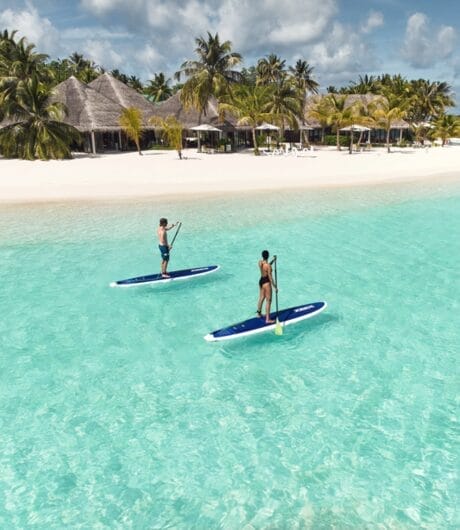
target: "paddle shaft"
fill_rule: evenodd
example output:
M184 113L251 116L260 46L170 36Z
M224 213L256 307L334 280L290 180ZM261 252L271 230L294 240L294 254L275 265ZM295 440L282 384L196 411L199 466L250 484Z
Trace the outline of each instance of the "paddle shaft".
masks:
M279 309L278 306L278 289L277 270L277 257L275 254L274 258L275 262L274 262L275 282L276 287L275 290L275 294L276 312L276 317L278 318Z
M170 246L172 247L180 230L182 223L180 222L174 236L172 241L171 242Z

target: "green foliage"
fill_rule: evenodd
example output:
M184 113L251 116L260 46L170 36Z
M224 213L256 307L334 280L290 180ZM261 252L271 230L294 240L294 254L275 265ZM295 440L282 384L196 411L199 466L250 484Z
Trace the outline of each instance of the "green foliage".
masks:
M50 102L51 92L50 73L45 63L47 56L35 52L33 44L28 44L25 38L15 39L16 32L9 33L5 30L0 36L0 120L7 119L7 125L0 130L0 151L4 156L32 160L36 159L71 158L70 146L81 141L81 135L76 129L63 122L66 110L62 104Z
M62 122L65 109L60 103L49 103L51 94L50 88L41 83L37 75L33 74L29 78L18 83L14 93L14 97L9 98L6 107L5 115L10 123L0 130L0 152L7 158L20 158L30 160L38 159L45 160L54 159L71 158L70 145L74 142L81 142L80 133L74 128ZM2 101L0 97L0 106Z
M180 70L174 76L179 80L184 75L187 79L181 92L181 100L186 108L194 107L201 113L205 114L208 103L212 96L218 98L222 97L230 92L230 85L240 79L241 74L232 68L241 63L242 58L240 54L231 51L231 41L226 41L221 43L218 34L213 35L208 32L207 38L199 37L195 39L197 46L195 50L199 60L188 60L183 63Z
M244 85L238 85L219 105L219 112L223 118L226 112L232 112L238 119L238 125L248 125L252 128L252 132L254 147L254 154L259 155L256 136L255 128L264 121L268 121L272 116L269 111L274 88L270 86Z
M154 74L154 79L149 81L144 89L144 93L150 101L156 102L160 102L166 100L173 94L173 90L170 86L170 79L167 79L164 73L160 72L159 74Z
M337 140L336 135L325 135L324 138L324 145L331 146L336 146L337 144ZM340 134L339 138L340 146L343 147L348 147L350 143L350 141L349 134L342 133L344 134Z
M166 140L167 144L178 152L180 159L183 143L183 128L181 123L172 115L171 115L164 119L157 117L152 117L149 122L154 125L160 129L162 137Z
M136 145L139 154L141 155L140 142L141 137L143 133L142 122L142 115L140 110L134 107L130 107L123 110L120 117L119 122L123 130L127 137L133 141Z

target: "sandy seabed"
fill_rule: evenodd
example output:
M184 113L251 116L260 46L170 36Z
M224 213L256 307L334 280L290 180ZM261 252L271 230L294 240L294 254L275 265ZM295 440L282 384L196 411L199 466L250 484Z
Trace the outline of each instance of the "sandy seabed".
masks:
M106 154L93 156L77 154L73 160L43 162L0 159L0 203L18 203L58 201L126 199L173 196L187 198L197 198L211 194L242 193L258 191L307 189L377 184L426 180L432 178L460 180L460 146L443 147L394 149L390 154L383 147L350 155L347 150L338 151L333 148L323 148L294 155L263 156L255 157L252 152L211 154L196 153L196 149L184 150L182 161L174 151L145 151L142 157L135 153Z

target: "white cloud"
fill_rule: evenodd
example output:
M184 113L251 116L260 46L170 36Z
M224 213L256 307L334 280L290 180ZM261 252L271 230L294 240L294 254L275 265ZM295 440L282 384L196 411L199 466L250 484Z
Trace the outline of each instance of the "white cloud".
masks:
M105 28L101 26L97 27L91 26L93 27L75 27L66 29L60 32L60 37L64 40L69 40L78 41L91 39L96 36L100 39L120 40L125 39L129 39L133 36L129 32L120 30L121 31L116 31Z
M336 74L342 72L361 72L366 64L367 66L372 60L371 52L366 44L361 40L360 36L341 24L335 23L333 26L332 31L328 34L328 38L314 45L312 49L311 59L313 64L317 65L318 69L328 73Z
M293 0L286 0L282 2L275 0L262 1L258 0L249 1L223 0L218 11L218 31L241 49L243 53L248 51L255 52L269 53L275 49L289 47L294 44L299 45L310 44L323 37L326 29L338 11L336 0L324 0L320 2L316 0L305 0L301 2Z
M101 66L111 69L122 66L124 62L123 57L113 49L111 43L107 40L100 40L93 39L85 41L82 47L83 54Z
M247 67L262 56L272 52L281 55L291 65L298 57L308 60L313 67L318 78L341 74L350 78L366 69L367 65L374 63L372 47L363 41L363 31L369 32L383 24L383 15L375 11L370 13L363 27L346 27L335 20L339 13L338 0L282 0L189 0L185 2L177 0L81 0L80 5L94 19L133 34L133 40L125 45L122 50L118 43L112 42L115 49L124 56L129 58L129 68L145 78L157 69L172 74L184 60L193 58L194 38L209 31L218 32L222 40L231 40L234 50L242 53Z
M0 26L9 30L17 30L19 37L26 37L28 41L36 45L36 50L41 53L55 53L59 46L59 32L53 25L48 18L41 18L36 8L28 1L25 7L19 10L14 10L10 8L0 12Z
M384 24L384 15L380 12L372 11L369 15L367 19L361 28L362 32L366 34L372 32L375 28L380 27Z
M407 24L403 49L403 55L408 62L415 68L428 68L435 65L438 61L449 57L453 52L456 40L456 30L451 26L442 26L437 29L430 27L430 22L427 16L422 13L415 13L409 17Z

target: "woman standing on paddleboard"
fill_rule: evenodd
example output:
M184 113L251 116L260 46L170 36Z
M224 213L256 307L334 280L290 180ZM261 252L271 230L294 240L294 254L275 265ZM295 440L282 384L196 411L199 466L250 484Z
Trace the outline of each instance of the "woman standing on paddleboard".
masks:
M257 262L260 270L259 289L259 297L257 313L262 318L262 306L265 299L265 306L266 314L265 319L266 323L274 323L275 321L270 319L270 310L272 294L272 286L277 291L277 287L272 276L272 264L275 258L270 262L268 262L269 254L268 250L262 250L262 259Z

